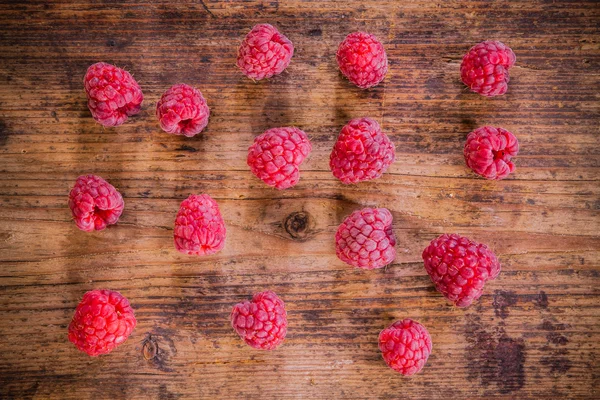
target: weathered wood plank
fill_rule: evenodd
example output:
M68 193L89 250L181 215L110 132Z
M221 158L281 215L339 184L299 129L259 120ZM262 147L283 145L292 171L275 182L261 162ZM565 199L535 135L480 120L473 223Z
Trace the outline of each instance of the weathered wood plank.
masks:
M595 1L403 1L309 1L91 2L45 2L0 2L0 398L259 398L458 398L580 399L600 397L600 234L600 8ZM467 310L452 308L436 293L423 268L420 253L429 241L442 232L458 232L489 244L500 257L504 269L498 280L489 283L481 300ZM100 286L122 291L134 305L139 324L130 339L110 356L91 359L77 351L66 339L66 327L83 292ZM351 117L370 116L378 120L397 146L397 161L381 179L356 186L341 185L328 170L328 156L339 130ZM333 234L345 215L367 204L391 209L399 247L396 262L381 271L358 271L335 258ZM314 144L297 187L281 192L269 189L251 175L245 163L247 148L257 134L272 126L294 124L304 129ZM127 67L141 84L145 97L142 112L117 129L102 129L88 112L81 80L89 64L101 60ZM218 200L229 231L225 249L212 257L197 258L180 255L172 245L172 224L180 201L192 192L206 192ZM274 290L287 302L290 326L284 346L273 352L257 352L245 346L230 328L228 318L232 304L266 288ZM503 182L490 182L474 177L464 166L461 147L468 131L485 123L513 130L521 143L516 173ZM297 46L287 73L255 85L235 70L236 49L244 34L259 21L276 24ZM468 92L459 80L460 59L469 46L484 39L504 40L518 54L507 96L489 100ZM122 192L127 205L117 227L86 235L73 225L65 199L77 175L97 172ZM413 317L426 325L433 337L434 351L423 373L406 380L385 367L377 348L377 333L397 318ZM383 84L366 92L356 89L338 75L334 56L337 45L348 32L361 29L377 34L386 45L391 69ZM162 91L178 81L199 86L212 110L206 133L192 139L161 134L153 112Z

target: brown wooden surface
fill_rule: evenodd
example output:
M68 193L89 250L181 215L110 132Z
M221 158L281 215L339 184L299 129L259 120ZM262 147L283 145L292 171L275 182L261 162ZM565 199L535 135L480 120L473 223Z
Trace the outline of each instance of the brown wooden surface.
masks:
M599 195L600 7L596 1L226 1L49 2L33 1L0 3L0 398L162 398L382 398L424 399L495 398L592 398L600 396ZM492 246L504 266L498 280L488 283L482 299L467 310L453 308L435 291L422 265L420 253L431 239L444 232L457 232ZM130 339L111 355L89 359L67 341L66 327L84 291L109 287L129 297L139 322ZM339 130L350 118L370 115L379 121L397 146L397 160L381 180L344 187L328 171L328 156ZM383 270L363 271L345 265L335 257L333 235L342 218L356 208L375 205L392 209L399 250L395 263ZM306 131L313 142L313 154L303 166L300 184L287 191L271 190L251 175L245 163L247 146L267 127L295 125ZM98 60L114 63L131 71L146 94L142 112L117 129L104 129L91 119L81 81L87 67ZM262 353L243 345L227 321L233 304L264 288L276 291L287 303L290 333L281 349ZM218 200L228 228L226 248L217 255L201 258L182 255L173 248L172 225L181 199L204 191ZM460 59L470 46L484 39L503 40L518 54L507 95L492 100L466 91L459 79ZM66 197L78 174L99 174L119 188L127 205L118 225L99 233L81 233L71 220ZM516 173L500 183L477 178L464 167L462 145L468 131L487 123L514 131L521 144ZM255 85L235 68L237 45L254 23L272 22L295 43L296 52L286 73ZM377 348L378 332L393 321L407 316L423 322L433 337L433 352L423 372L407 380L386 367ZM365 92L354 87L338 75L334 55L339 42L354 29L378 34L387 49L391 69L382 85ZM155 103L166 88L179 81L198 86L207 98L212 115L206 132L192 139L162 134L154 114Z

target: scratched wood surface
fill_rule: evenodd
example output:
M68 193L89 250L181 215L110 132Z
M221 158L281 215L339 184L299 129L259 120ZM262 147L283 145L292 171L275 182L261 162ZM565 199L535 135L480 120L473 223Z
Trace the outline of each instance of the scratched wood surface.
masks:
M0 1L0 398L55 399L304 398L325 399L598 398L600 394L600 147L600 6L595 1L240 1L118 1L20 2ZM430 240L444 232L457 232L492 246L504 267L498 280L488 283L482 300L466 310L453 308L435 291L423 268L420 253ZM135 307L138 325L130 339L111 355L89 359L67 341L66 328L82 293L93 288L119 289ZM397 146L397 160L381 180L344 187L328 171L328 156L339 130L349 119L362 116L377 118ZM394 263L383 270L361 271L336 259L332 236L345 215L363 206L385 206L393 212L398 254ZM295 125L306 131L313 142L313 154L303 166L300 184L287 191L271 190L251 175L244 161L252 139L269 127ZM144 89L143 111L118 129L105 129L93 121L87 108L81 80L89 64L103 60L129 69ZM179 203L191 193L209 193L219 202L228 230L226 247L218 255L200 258L182 255L173 248L172 227ZM287 304L290 331L284 345L274 352L259 352L244 345L228 325L231 305L267 288L276 291ZM268 82L252 83L235 69L236 47L252 25L262 22L275 23L295 44L296 52L288 71ZM80 232L71 220L66 198L76 176L87 173L102 175L121 191L127 205L118 225L97 234ZM518 54L507 95L491 100L466 91L459 79L460 58L471 45L486 39L503 40ZM468 131L485 124L505 127L517 135L521 144L516 173L500 183L477 178L464 167L462 145ZM384 83L366 92L353 87L337 73L334 53L345 34L362 29L379 35L387 50L391 68ZM407 380L386 367L377 348L378 332L393 321L407 316L423 322L433 337L433 352L423 372ZM206 132L192 139L162 134L154 115L155 102L166 88L181 81L199 87L208 100L212 115Z

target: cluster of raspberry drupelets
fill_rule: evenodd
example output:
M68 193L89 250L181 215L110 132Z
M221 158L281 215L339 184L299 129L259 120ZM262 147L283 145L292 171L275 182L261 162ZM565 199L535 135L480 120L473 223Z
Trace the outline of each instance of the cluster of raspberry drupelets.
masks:
M485 283L499 276L501 265L490 247L456 234L443 234L429 243L422 253L425 269L437 290L456 307L468 307L482 295ZM109 290L93 290L85 294L68 328L68 338L79 349L92 356L109 353L129 337L136 325L134 313L127 299L117 292ZM395 160L395 147L376 121L369 118L356 118L342 128L330 156L330 170L343 184L354 184L380 178ZM335 234L336 256L345 263L366 270L381 268L393 262L396 256L392 212L385 208L364 208L353 212L345 218ZM268 185L280 190L294 187L300 179L300 167L313 148L306 133L295 127L276 127L268 130L256 138L248 150L247 163L252 173ZM118 67L100 62L89 67L84 79L89 108L95 120L107 127L118 126L140 111L143 98L141 88L131 74ZM219 252L225 245L226 227L217 202L207 194L192 194L182 202L174 223L174 243L177 250L187 255L202 256ZM247 345L256 349L273 350L286 338L288 321L284 302L273 291L264 291L234 306L230 316L231 325ZM282 73L289 65L295 50L292 42L270 24L259 24L247 34L238 50L237 64L244 75L256 82ZM86 175L78 178L69 195L69 205L78 228L87 232L101 230L117 222L124 209L124 199L114 186L98 176ZM501 42L487 41L475 45L464 57L460 68L462 81L473 91L489 98L507 93L509 70L517 60L512 50ZM465 163L478 175L493 180L505 179L515 168L512 159L519 151L518 139L506 129L486 126L476 129L468 135L464 148ZM395 322L379 334L379 346L384 360L389 367L406 376L416 374L424 367L432 350L431 336L423 325L410 318ZM388 59L383 45L375 36L365 32L350 33L340 44L336 56L339 70L350 82L362 89L372 88L383 81L388 69ZM207 126L210 110L201 92L187 84L175 84L162 95L156 106L156 114L161 128L168 133L190 137L199 134Z

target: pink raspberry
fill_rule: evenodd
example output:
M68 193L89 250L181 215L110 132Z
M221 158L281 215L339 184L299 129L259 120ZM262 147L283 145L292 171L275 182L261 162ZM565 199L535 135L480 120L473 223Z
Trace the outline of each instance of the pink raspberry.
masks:
M226 228L217 203L208 194L196 195L191 194L187 199L182 202L176 217L174 231L174 237L175 247L181 252L190 255L208 255L213 254L219 251L224 247L226 234Z
M510 132L502 128L496 128L488 126L484 126L472 131L468 136L464 148L464 155L467 166L472 169L475 173L491 180L498 180L506 178L509 174L515 170L514 164L510 159L518 154L519 146L517 138Z
M312 150L312 146L306 134L298 128L292 127L282 127L280 128L272 128L255 138L254 142L249 148L248 152L247 163L250 167L253 174L270 186L274 187L281 190L291 187L297 184L299 180L299 167Z
M330 156L330 167L334 176L346 184L361 182L379 178L388 168L395 159L395 147L386 134L382 132L378 123L370 118L352 119L348 124L343 127Z
M136 81L129 72L110 64L99 62L89 67L84 78L84 85L88 100L88 107L94 119L104 126L109 127L117 126L123 124L129 116L137 114L140 110L143 99L143 95L140 87Z
M383 267L393 262L396 254L395 246L396 240L392 228L392 213L386 208L365 208L355 211L347 217L339 227L335 235L336 247L336 253L339 259L353 266L369 270Z
M384 78L388 69L388 62L385 50L381 42L373 35L363 32L355 32L348 35L340 44L337 53L337 59L338 65L342 74L358 87L365 89L378 85Z
M285 70L289 64L294 52L294 47L291 41L274 27L268 24L260 24L255 26L247 35L241 45L238 52L237 65L246 76L254 80L259 80L272 77L279 74Z
M99 176L91 175L79 176L69 195L69 207L78 228L87 232L106 229L107 225L116 224L124 208L124 201L121 195L114 187Z
M251 302L247 301L237 304L233 308L231 315L231 322L234 329L247 344L255 349L272 350L279 346L283 341L287 332L287 315L284 303L273 291L265 291L254 295Z
M472 91L488 97L506 94L509 80L509 74L508 70L515 64L516 57L513 51L507 46L501 42L497 41L485 41L473 46L464 57L461 66L461 78L464 84L468 86Z
M86 293L76 309L68 330L68 339L81 351L91 356L96 356L109 353L126 340L130 336L136 325L136 318L128 300L118 292L109 290L93 290Z
M443 234L432 241L422 254L425 268L437 290L458 307L467 307L482 295L485 282L494 279L499 275L501 268L500 264L496 256L486 245L478 243L456 234Z
M424 326L417 322L410 319L406 319L396 322L382 331L379 336L379 346L386 364L391 368L405 376L410 376L421 371L427 361L432 349L432 343L430 335Z
M157 103L156 112L157 118L159 119L161 128L168 133L190 137L194 136L199 133L207 126L209 117L209 108L204 97L200 91L186 84L176 84L170 88L165 92Z

